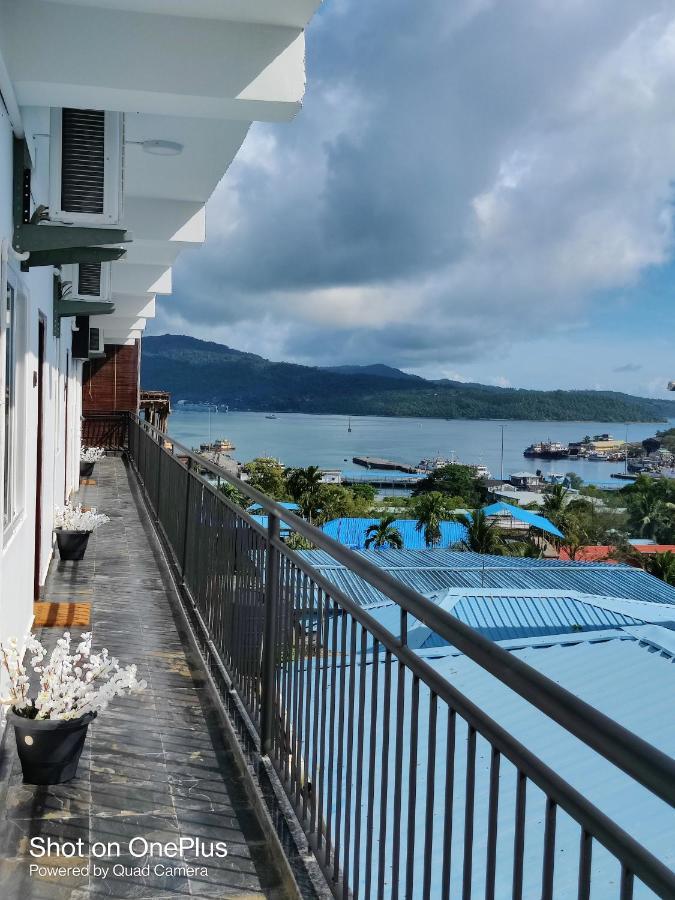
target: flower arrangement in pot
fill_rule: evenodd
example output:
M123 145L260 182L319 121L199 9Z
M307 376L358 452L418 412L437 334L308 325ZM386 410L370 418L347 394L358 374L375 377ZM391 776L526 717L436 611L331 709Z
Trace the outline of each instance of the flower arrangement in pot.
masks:
M65 506L56 508L54 519L54 531L56 535L60 558L64 560L79 560L83 559L91 533L102 525L110 521L108 516L96 513L96 508L84 509L81 503L75 506L69 503Z
M1 702L10 706L6 719L14 726L18 754L21 762L24 782L32 784L55 784L69 781L75 776L90 722L117 696L139 692L145 689L147 682L137 679L137 668L134 664L122 669L117 659L109 655L106 649L94 654L91 649L92 633L85 633L72 652L70 632L66 632L58 641L47 661L47 648L31 634L21 647L15 637L0 645L0 665L9 676L9 693ZM30 666L37 677L39 687L35 696L30 697L30 681L25 662L26 653L31 654Z
M98 447L81 447L80 456L80 477L88 478L92 475L95 463L99 461L105 454L104 448Z

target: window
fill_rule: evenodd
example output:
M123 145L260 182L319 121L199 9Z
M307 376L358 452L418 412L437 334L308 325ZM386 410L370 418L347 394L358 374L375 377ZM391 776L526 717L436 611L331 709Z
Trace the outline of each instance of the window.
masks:
M17 401L16 382L16 288L8 279L6 291L4 318L5 362L5 423L4 460L4 493L3 521L6 526L13 520L16 510L16 405Z

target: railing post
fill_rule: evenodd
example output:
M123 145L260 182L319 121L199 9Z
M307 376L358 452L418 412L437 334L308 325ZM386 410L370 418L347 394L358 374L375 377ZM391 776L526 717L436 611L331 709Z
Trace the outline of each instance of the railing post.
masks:
M261 702L261 753L268 756L272 748L273 738L274 706L275 653L275 640L278 603L278 586L279 556L278 551L272 543L280 537L279 518L271 513L268 518L268 534L265 597L265 606L262 669Z
M156 489L156 499L155 518L158 523L160 520L160 510L162 481L162 472L163 440L155 435L154 437L154 441L157 448L157 466Z
M192 477L191 476L192 461L188 456L186 470L186 487L185 498L184 521L183 543L181 565L181 575L183 587L185 584L185 576L187 559L189 515Z

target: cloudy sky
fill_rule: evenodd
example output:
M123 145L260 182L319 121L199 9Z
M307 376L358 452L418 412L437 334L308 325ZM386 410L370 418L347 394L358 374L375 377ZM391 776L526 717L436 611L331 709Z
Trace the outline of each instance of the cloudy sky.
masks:
M671 0L392 0L327 0L307 31L308 88L302 113L290 124L255 126L208 207L208 241L200 250L184 253L174 269L174 296L162 299L151 333L188 333L276 359L318 364L386 362L423 375L519 386L611 388L665 397L664 383L675 376L675 245L673 219L675 172L675 6Z

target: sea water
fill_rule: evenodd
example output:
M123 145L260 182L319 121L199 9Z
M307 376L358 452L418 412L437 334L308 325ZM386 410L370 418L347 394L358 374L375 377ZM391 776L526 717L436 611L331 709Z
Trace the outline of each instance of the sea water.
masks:
M661 424L647 423L629 424L600 422L467 420L379 417L351 417L351 432L348 417L335 415L279 414L271 420L262 412L230 412L184 411L179 409L170 413L168 431L178 441L190 447L222 438L231 440L236 448L231 455L242 463L258 456L271 456L292 467L314 465L346 471L358 470L351 460L355 456L375 456L415 465L423 458L446 457L463 463L486 465L494 477L500 478L502 469L502 430L503 434L503 472L505 478L516 472L541 470L544 474L574 471L588 483L622 485L610 477L612 472L624 472L624 464L571 459L545 460L523 458L523 450L532 443L551 440L565 443L581 440L584 436L608 433L620 439L639 441L669 427L675 427L675 420Z

